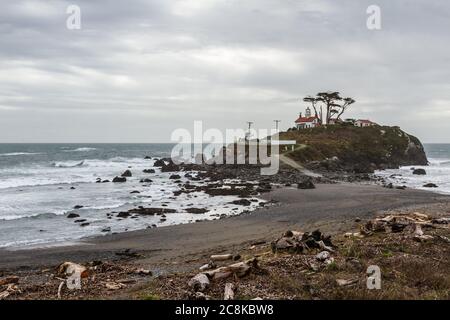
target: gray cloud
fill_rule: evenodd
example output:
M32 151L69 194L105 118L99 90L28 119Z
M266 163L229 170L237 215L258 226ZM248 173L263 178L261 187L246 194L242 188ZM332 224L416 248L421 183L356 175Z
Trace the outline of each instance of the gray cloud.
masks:
M347 116L373 119L380 123L400 126L428 142L448 142L450 113L450 77L448 67L450 52L447 35L450 25L450 4L436 0L424 2L412 1L253 0L170 0L96 1L19 0L1 4L0 21L0 142L150 142L169 141L172 130L179 127L191 128L194 120L204 120L205 127L230 128L244 127L246 120L253 120L258 128L273 127L272 119L283 119L282 128L292 126L298 112L305 108L299 98L325 90L337 90L358 100ZM366 28L366 8L375 2L382 8L382 30L371 31ZM66 9L69 4L79 4L82 15L82 30L66 29Z

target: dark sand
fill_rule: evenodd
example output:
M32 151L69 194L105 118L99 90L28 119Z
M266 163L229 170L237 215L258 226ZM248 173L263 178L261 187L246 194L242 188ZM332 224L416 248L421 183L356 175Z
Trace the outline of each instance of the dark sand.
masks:
M328 222L329 230L321 230L332 232L340 231L339 224L345 221L352 220L356 217L367 218L378 212L393 209L439 203L450 203L450 197L425 191L387 189L379 186L350 184L320 184L313 190L299 190L295 188L281 188L264 195L264 199L279 201L275 205L259 209L249 214L219 220L157 228L87 239L76 245L14 251L0 250L0 269L29 269L60 264L65 261L84 262L88 261L119 258L115 253L128 248L142 254L141 263L150 264L166 263L181 257L183 259L205 257L208 253L225 251L236 246L260 240L269 240L287 230L292 229L307 231L320 221L322 229Z

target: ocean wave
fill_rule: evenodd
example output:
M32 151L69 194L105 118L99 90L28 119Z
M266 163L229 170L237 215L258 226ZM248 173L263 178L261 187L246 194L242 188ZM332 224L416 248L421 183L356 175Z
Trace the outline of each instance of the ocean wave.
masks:
M85 152L97 150L97 148L89 147L82 147L78 148L69 150L64 150L64 152Z
M430 158L429 161L432 166L446 166L450 165L450 159L436 159Z
M51 164L53 167L64 168L69 168L80 167L84 165L85 161L83 159L83 161L75 163L66 163L68 162L62 163L57 163L55 162Z
M12 153L6 153L0 154L0 156L11 156L28 155L35 155L42 154L44 153L39 153L23 152L14 152Z

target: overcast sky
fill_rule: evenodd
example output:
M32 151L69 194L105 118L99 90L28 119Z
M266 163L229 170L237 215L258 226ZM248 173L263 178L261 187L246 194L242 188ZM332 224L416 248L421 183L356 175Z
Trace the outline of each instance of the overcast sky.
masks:
M273 119L281 119L283 129L293 126L297 115L306 107L300 99L306 95L328 90L339 91L357 101L347 113L347 117L371 119L381 124L398 125L426 142L450 142L450 2L439 0L416 1L308 0L85 0L63 1L59 0L11 1L1 0L0 25L0 142L168 142L172 131L177 128L192 128L194 120L203 120L206 128L242 128L248 120L254 121L257 128L273 128ZM381 9L381 30L369 30L366 25L367 7L376 3ZM81 8L81 30L70 30L66 28L67 8L72 3Z

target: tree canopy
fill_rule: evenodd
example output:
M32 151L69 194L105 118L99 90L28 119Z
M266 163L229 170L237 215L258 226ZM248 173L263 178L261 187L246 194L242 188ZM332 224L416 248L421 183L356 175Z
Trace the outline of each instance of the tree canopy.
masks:
M321 124L327 124L331 121L339 121L349 106L355 103L355 100L349 97L344 98L337 92L327 91L329 92L321 92L317 93L315 97L311 96L307 96L302 100L311 104L313 109L316 116Z

